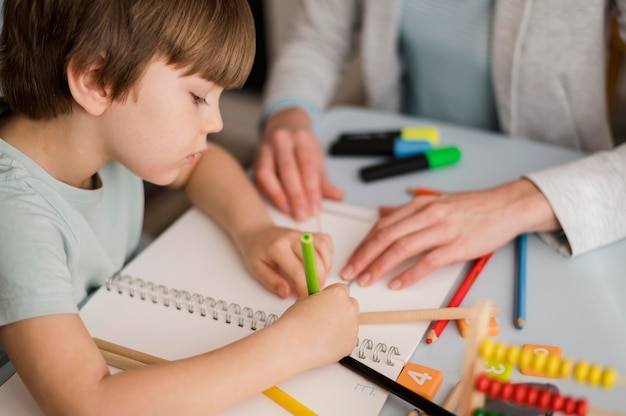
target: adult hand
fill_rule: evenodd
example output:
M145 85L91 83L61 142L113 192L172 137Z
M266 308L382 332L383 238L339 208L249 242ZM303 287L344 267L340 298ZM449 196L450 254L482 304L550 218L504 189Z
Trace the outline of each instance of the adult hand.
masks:
M489 190L473 192L418 196L403 206L394 208L385 207L381 211L384 215L378 220L354 252L340 274L346 281L356 278L359 285L368 287L405 260L414 256L421 255L414 264L389 281L390 289L400 289L409 286L439 268L456 262L474 259L493 251L502 246L520 234L528 232L555 230L561 228L548 202L541 192L529 180L518 180Z
M310 120L306 112L297 108L290 108L277 113L269 119L265 126L263 139L254 164L254 174L256 183L262 193L281 211L299 221L303 221L320 211L322 198L339 200L343 198L343 192L329 181L325 171L324 154L319 139L310 131Z

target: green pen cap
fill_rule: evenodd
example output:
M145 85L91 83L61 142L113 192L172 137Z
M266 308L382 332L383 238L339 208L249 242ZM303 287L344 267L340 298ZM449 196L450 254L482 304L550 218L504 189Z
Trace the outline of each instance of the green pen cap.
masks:
M448 165L453 164L457 162L461 159L461 153L459 149L455 146L448 146L434 149L425 152L424 155L428 161L429 168L435 168Z

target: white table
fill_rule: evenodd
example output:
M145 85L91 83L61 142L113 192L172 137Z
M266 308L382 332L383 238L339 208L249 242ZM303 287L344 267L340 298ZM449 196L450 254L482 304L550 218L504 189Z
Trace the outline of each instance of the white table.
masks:
M477 299L487 299L501 307L498 340L510 344L536 344L560 347L565 357L615 367L620 375L626 374L626 246L625 240L572 259L566 258L554 251L532 234L528 240L527 287L527 324L523 330L514 329L513 322L515 267L515 248L512 242L496 251L463 303L465 307ZM582 153L565 148L419 119L355 108L341 107L329 111L316 125L316 131L324 142L325 149L342 133L356 131L379 131L413 125L435 125L440 129L441 145L457 144L464 156L458 164L429 171L422 171L368 183L360 182L357 169L376 163L380 157L327 157L327 167L331 181L344 190L346 202L371 208L405 203L412 197L405 192L406 187L422 186L447 191L474 190L487 188L518 178L528 172L563 163L581 157ZM421 344L412 358L413 362L437 369L444 373L444 381L434 400L441 404L458 379L462 361L464 341L452 321L434 344ZM563 394L588 398L592 406L619 411L626 411L626 387L617 386L608 392L569 380L559 380L523 376L514 370L511 381L548 382L558 385ZM392 396L387 402L381 415L406 415L412 406Z

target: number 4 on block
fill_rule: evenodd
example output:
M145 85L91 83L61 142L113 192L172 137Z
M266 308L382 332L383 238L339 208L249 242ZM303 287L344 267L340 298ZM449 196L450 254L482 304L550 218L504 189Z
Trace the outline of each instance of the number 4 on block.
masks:
M441 371L413 363L409 362L405 366L402 371L397 380L398 383L420 395L430 400L432 400L439 388L443 380L443 375Z

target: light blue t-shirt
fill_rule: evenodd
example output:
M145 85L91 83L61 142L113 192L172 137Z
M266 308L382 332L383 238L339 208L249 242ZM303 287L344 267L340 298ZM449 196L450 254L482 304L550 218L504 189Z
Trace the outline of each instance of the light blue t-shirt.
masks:
M119 163L109 163L98 172L101 186L94 190L79 189L56 180L24 154L0 139L0 326L28 318L59 313L78 313L78 304L90 291L100 286L132 257L140 239L144 205L143 182Z
M400 23L400 48L405 70L405 86L403 100L403 112L427 118L489 130L498 130L497 113L490 72L491 27L493 0L404 0Z

